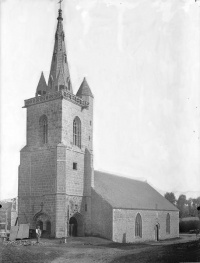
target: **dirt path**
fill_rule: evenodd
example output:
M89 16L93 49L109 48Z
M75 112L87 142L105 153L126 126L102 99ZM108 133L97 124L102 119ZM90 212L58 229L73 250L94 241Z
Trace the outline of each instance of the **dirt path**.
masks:
M94 263L98 262L107 263L120 263L137 262L135 263L152 262L200 262L200 240L196 240L195 235L185 235L178 239L166 241L144 243L142 244L122 244L116 243L103 239L91 237L83 238L69 238L66 244L62 243L58 240L52 239L54 240L42 239L41 244L37 245L33 240L33 245L23 246L24 245L0 244L0 251L2 260L1 262L9 262L24 263L28 262L32 263L36 262L47 263L62 263L66 262L75 263Z

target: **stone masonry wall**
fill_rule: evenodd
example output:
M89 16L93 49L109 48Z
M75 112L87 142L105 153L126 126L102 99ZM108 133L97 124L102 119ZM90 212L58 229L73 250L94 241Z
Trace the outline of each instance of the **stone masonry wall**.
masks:
M113 209L113 241L118 242L141 242L146 241L155 240L155 226L158 222L160 226L159 233L159 240L165 239L174 238L179 236L179 211L170 211L136 210ZM138 237L135 237L135 220L137 213L140 213L142 220L142 238ZM168 212L170 215L170 234L166 234L166 218Z
M93 103L91 99L89 108L83 108L71 102L64 99L56 99L27 107L27 144L21 151L19 171L19 223L30 223L32 228L35 228L35 219L37 214L44 213L50 218L52 230L50 235L58 237L63 237L66 233L66 224L67 212L70 207L70 216L73 216L73 211L77 210L76 216L78 215L80 225L83 225L81 233L88 235L91 231L91 186L93 174L92 138L93 128ZM73 120L77 115L81 121L81 149L73 145ZM42 138L41 128L39 122L41 116L45 115L48 118L48 142L44 145ZM73 162L77 163L77 170L73 169Z
M31 223L31 228L35 228L34 216L41 211L49 215L51 219L52 229L52 236L55 232L54 227L55 229L55 206L56 174L56 149L48 147L41 148L37 151L31 151L31 148L25 147L21 152L20 164L19 171L19 185L18 190L19 194L19 203L18 207L19 211L19 223ZM43 206L40 205L43 203Z
M41 129L39 123L40 117L44 115L47 117L48 121L48 145L55 146L59 143L61 142L61 130L62 122L61 124L62 116L62 100L60 99L56 99L58 100L54 100L45 102L38 104L33 105L27 108L27 146L31 146L32 149L37 149L41 147L43 148L44 146L41 140L42 135L41 133Z
M91 100L89 108L82 108L75 104L74 104L67 100L62 100L62 143L58 145L59 153L57 160L57 193L62 194L66 193L65 210L68 206L70 215L72 217L75 210L80 214L79 219L82 218L82 222L78 222L84 226L80 232L88 236L91 231L91 184L93 173L92 139L93 121L93 105ZM73 145L73 121L77 115L80 119L81 123L81 149L77 146ZM62 227L64 218L62 214L64 201L58 201L56 205L57 226L59 230L59 234L57 231L57 237L62 235L63 228ZM73 163L77 163L77 169L73 169ZM60 195L58 200L62 199Z
M112 222L113 218L112 213L112 209L111 205L104 200L101 196L96 193L94 189L92 189L92 207L91 211L92 225L92 235L107 238L112 240L112 232L113 224Z

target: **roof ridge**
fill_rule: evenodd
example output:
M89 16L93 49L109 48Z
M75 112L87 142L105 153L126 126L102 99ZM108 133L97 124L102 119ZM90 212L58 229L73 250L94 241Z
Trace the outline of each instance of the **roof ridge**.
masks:
M147 183L149 185L147 181L143 181L142 179L140 180L141 179L130 178L132 177L127 177L127 175L122 176L124 175L114 174L110 172L105 171L107 172L104 171L94 170L94 172L101 173L109 175L120 178L125 179L127 179L137 181L144 183Z

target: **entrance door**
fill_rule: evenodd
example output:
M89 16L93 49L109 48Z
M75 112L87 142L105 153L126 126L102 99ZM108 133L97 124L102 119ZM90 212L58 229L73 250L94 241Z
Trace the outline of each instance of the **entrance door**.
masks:
M158 241L159 239L159 226L160 225L156 224L155 229L155 240Z
M77 221L75 217L71 217L69 223L69 236L77 236L77 230L78 226Z

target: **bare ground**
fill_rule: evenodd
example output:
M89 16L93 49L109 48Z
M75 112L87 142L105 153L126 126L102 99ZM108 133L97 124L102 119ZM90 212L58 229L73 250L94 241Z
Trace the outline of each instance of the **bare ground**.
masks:
M62 263L66 262L75 263L94 263L98 262L107 263L125 263L134 262L138 263L153 262L171 262L169 263L178 262L200 262L200 240L196 239L195 235L182 235L180 239L156 242L152 242L137 244L121 244L112 242L104 239L92 237L78 238L68 238L67 243L60 243L60 240L54 239L42 239L40 244L35 244L35 241L32 241L32 245L25 246L14 243L10 244L4 243L0 243L0 262L24 263L28 262L32 263L36 262L43 263Z

